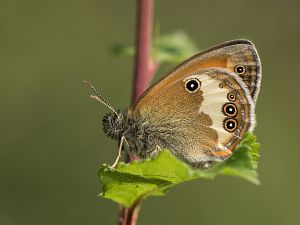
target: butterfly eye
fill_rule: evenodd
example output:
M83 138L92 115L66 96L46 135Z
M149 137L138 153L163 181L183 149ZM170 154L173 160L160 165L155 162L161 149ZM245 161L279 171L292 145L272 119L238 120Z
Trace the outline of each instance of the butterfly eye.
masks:
M236 129L238 124L236 120L234 119L226 119L224 122L224 128L229 132L234 132Z
M245 67L242 65L237 65L235 68L235 73L240 75L245 73L246 71Z
M200 88L200 81L198 79L192 78L194 79L190 79L185 83L185 87L188 92L192 93L196 91Z
M224 105L223 108L223 112L226 116L233 117L237 114L237 109L235 105L231 103L228 103Z
M229 92L227 96L228 100L229 100L233 102L236 100L236 94L234 92L230 92L230 94Z

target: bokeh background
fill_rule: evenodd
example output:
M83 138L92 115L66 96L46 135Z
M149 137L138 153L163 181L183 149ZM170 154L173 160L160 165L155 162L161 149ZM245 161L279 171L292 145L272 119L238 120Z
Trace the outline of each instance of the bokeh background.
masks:
M112 225L117 223L118 207L115 203L95 197L102 190L97 178L97 171L100 163L111 163L117 154L116 143L104 136L101 126L101 118L108 110L88 97L90 92L82 83L83 78L89 80L116 106L123 108L129 106L131 97L133 58L115 58L110 51L112 46L119 43L134 44L135 16L135 1L65 0L40 1L34 0L0 0L0 127L0 225L46 225L59 224L70 225L95 224ZM256 133L261 146L261 157L259 167L261 186L256 186L236 177L219 177L213 181L200 180L186 183L175 188L164 198L151 198L143 203L139 218L139 225L161 224L252 225L300 225L299 196L300 185L299 166L299 89L300 77L299 73L300 1L242 0L212 1L172 0L174 1L155 1L155 21L159 22L161 34L183 29L198 45L200 50L230 39L247 38L253 41L259 50L263 67L262 87L256 110L258 123Z

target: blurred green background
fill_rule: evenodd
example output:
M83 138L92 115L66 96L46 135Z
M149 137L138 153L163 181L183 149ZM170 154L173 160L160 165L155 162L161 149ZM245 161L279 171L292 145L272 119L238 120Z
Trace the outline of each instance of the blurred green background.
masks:
M117 153L116 143L104 136L101 125L102 117L108 110L88 97L90 92L82 83L83 78L89 80L116 106L122 108L130 106L133 64L132 58L116 58L110 52L112 45L120 43L133 44L135 25L135 0L87 1L79 0L67 1L1 0L0 5L0 104L1 136L0 149L0 225L19 225L60 224L69 225L96 224L111 225L117 222L118 207L115 203L95 197L102 190L97 178L97 171L100 163L112 163ZM300 75L296 68L299 64L300 14L300 1L242 0L212 1L155 1L155 21L160 23L161 34L181 29L188 33L201 50L230 39L247 38L254 42L259 51L263 67L262 87L256 110L258 123L256 133L261 146L259 173L262 184L257 186L235 177L219 177L213 181L194 181L175 187L165 198L151 198L143 203L138 224L157 224L254 225L293 225L300 224L299 192L300 188L299 163L300 151L297 143L299 132L299 89Z

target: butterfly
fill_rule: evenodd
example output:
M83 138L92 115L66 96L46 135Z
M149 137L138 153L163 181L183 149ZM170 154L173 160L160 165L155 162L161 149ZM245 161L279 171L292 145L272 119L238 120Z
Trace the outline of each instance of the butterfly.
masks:
M172 71L150 87L143 94L132 107L125 111L115 110L96 90L91 84L87 82L97 95L90 96L107 105L113 112L105 115L103 119L103 125L104 131L107 136L119 141L119 155L112 167L116 165L121 155L121 151L124 147L128 153L139 156L140 158L153 157L162 149L168 149L177 157L193 167L208 168L214 162L221 162L230 157L246 132L252 132L255 126L255 107L261 84L261 63L256 49L253 43L248 40L232 40L210 48L191 57L183 62Z

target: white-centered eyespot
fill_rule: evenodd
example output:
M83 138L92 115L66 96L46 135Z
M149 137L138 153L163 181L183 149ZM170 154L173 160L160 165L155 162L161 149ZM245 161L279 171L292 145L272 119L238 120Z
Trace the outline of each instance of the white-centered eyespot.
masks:
M235 70L234 68L236 74L241 75L245 73L246 71L245 66L241 65L239 65L235 66Z
M236 116L238 111L236 105L232 103L228 103L224 105L223 106L223 113L227 116L232 117Z
M233 132L237 129L238 123L236 119L229 118L230 119L226 119L224 122L224 126L225 130L227 130L229 132Z
M185 88L188 92L192 93L197 91L200 87L201 86L201 82L197 79L196 78L192 78L188 80L185 83Z
M228 100L229 100L233 102L236 100L236 94L234 92L230 92L230 94L229 92L227 96Z

